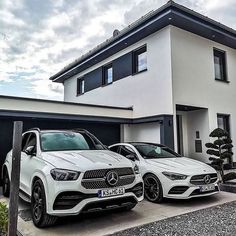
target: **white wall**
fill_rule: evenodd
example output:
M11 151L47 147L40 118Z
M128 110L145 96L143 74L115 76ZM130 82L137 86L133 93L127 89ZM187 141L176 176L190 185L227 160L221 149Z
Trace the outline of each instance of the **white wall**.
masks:
M130 141L137 142L149 142L160 143L160 124L156 122L151 122L153 123L139 124L123 125L123 134L122 141L127 142L132 142Z
M150 116L160 114L173 114L172 95L171 68L170 34L170 27L166 27L160 31L153 34L133 45L123 50L100 63L65 81L64 86L64 100L67 101L105 105L120 106L133 106L134 110L133 114L135 119L137 117ZM145 72L124 78L108 86L98 88L88 92L80 96L76 96L77 78L109 62L122 55L135 49L147 43L147 66L148 70Z
M236 108L235 104L236 96L236 50L230 48L212 41L172 26L171 29L171 45L172 63L173 85L173 108L175 111L175 104L181 104L208 108L209 122L209 132L217 127L217 113L231 114L231 133L234 144L236 147L236 123L233 121L236 120ZM227 67L229 83L215 81L214 75L213 47L226 51L227 59ZM236 155L234 155L234 161L236 161ZM236 154L236 149L233 150Z

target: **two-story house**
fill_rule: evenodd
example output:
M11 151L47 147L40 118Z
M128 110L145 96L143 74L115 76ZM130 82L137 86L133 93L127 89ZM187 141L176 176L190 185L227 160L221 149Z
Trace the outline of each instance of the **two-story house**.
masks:
M50 78L53 82L64 83L64 98L65 102L71 102L124 107L133 106L132 122L121 122L121 141L145 141L163 143L173 148L181 154L197 159L208 162L205 145L209 140L209 133L218 126L230 132L232 139L236 141L236 95L236 31L172 1L170 1L162 7L151 12L121 31L114 31L114 36L98 46ZM234 156L234 162L236 162L236 156Z

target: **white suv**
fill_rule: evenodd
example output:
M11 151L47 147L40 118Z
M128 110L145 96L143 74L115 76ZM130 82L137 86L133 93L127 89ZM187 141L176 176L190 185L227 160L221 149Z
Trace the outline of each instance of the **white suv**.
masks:
M40 130L36 128L29 131L23 134L22 145L20 182L20 197L27 201L31 202L31 209L33 222L38 227L44 227L55 223L57 216L75 215L81 212L108 209L117 207L121 207L128 210L133 208L139 201L143 200L143 182L137 166L122 156L108 150L91 134L85 130L66 131L66 130ZM9 197L11 167L12 163L12 150L7 155L6 160L3 166L3 194Z

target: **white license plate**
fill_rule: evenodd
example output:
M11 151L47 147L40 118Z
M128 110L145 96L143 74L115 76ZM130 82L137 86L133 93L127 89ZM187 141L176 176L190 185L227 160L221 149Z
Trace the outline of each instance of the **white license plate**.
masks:
M215 185L203 185L205 186L200 186L200 192L206 192L210 191L215 190Z
M125 188L116 188L114 189L99 190L98 193L98 197L100 198L112 196L122 195L125 194Z

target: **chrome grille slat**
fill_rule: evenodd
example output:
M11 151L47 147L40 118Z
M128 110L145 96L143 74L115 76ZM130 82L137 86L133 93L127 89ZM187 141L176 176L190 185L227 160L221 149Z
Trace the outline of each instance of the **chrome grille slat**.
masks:
M211 180L209 184L214 183L217 181L217 174L215 173L211 173L209 174L195 175L191 177L190 182L191 183L195 185L204 185L206 184L204 180L204 177L208 175L211 177Z
M83 178L81 183L84 188L89 189L94 189L111 188L111 186L108 185L106 181L106 174L110 171L116 171L119 177L119 179L116 185L112 187L117 187L118 187L126 185L131 184L133 183L135 179L135 175L132 168L113 168L109 169L103 169L86 171L84 174Z

